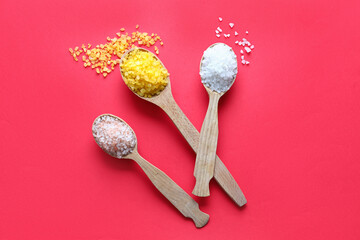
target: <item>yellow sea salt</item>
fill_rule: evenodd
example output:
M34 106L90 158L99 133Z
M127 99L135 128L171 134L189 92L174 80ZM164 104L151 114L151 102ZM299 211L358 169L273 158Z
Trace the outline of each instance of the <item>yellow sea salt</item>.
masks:
M120 59L124 52L132 48L136 47L136 45L149 47L154 45L157 41L161 41L160 37L156 34L152 33L151 35L145 32L141 32L137 31L130 34L126 33L124 28L120 28L120 32L116 33L116 37L112 38L108 36L106 39L108 41L104 44L99 44L92 48L90 43L86 44L82 44L80 49L77 45L74 49L70 48L69 49L70 54L76 62L80 56L80 54L85 68L91 65L91 69L95 69L98 74L101 73L105 78L113 70L116 65L120 63ZM156 54L159 54L159 50L156 46L155 50Z
M128 54L123 60L121 64L121 69L124 80L127 86L134 92L140 96L145 97L152 97L159 94L168 84L168 78L169 74L165 67L161 63L151 52L146 51L139 49L135 49Z

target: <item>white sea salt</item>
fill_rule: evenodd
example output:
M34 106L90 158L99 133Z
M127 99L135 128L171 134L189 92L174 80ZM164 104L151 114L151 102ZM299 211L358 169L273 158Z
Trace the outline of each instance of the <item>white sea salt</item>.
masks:
M219 26L217 29L221 34L222 30Z
M238 34L237 30L236 32L235 30L234 35L237 36Z
M216 37L220 38L221 35L220 34L216 34Z
M201 60L200 74L202 83L207 87L214 91L219 92L217 93L226 92L230 88L234 81L236 77L237 71L237 60L235 54L229 46L225 44L219 43L209 48L204 52L202 62Z
M92 130L95 140L100 147L106 152L111 155L115 157L120 158L124 157L129 154L134 150L136 143L136 137L132 129L128 125L117 118L108 115L104 115L98 118L97 118L93 125Z
M244 32L247 34L248 34L248 31Z
M233 28L234 27L234 23L229 23L230 28Z
M221 23L223 19L220 17L219 16L219 20Z
M250 51L252 50L248 47L244 47L245 51L248 53L252 52Z
M241 48L240 53L243 54L244 54L244 52Z

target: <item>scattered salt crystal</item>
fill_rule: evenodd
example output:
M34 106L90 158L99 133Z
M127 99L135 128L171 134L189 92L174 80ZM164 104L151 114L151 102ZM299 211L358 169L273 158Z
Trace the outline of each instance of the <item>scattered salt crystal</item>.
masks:
M246 47L244 48L247 53L250 53L251 51L252 50L248 47Z
M251 45L250 48L253 49L254 49L254 45Z
M217 29L221 34L222 30L219 26Z
M216 37L220 38L218 37L222 36L220 34L216 34Z
M244 54L244 52L241 48L240 53L243 54Z
M200 71L201 79L202 83L210 89L219 93L227 91L230 88L234 81L237 73L237 64L236 55L228 45L220 43L213 46L209 48L205 51L203 55L203 59L201 63Z
M248 65L250 62L248 61L244 62Z
M238 44L238 41L235 41L235 44Z
M137 141L134 133L130 127L119 119L113 116L109 115L102 115L95 120L92 127L92 132L96 142L104 151L113 156L118 158L122 158L131 153L134 149Z
M216 34L219 34L219 31L217 30L215 30Z
M238 34L239 33L235 31L234 35L237 36Z
M242 64L246 64L246 61L244 60L241 61Z
M247 34L248 34L248 31L244 32Z
M219 16L219 20L221 23L223 19L220 17Z
M229 23L230 28L233 28L234 27L234 23Z
M243 56L242 54L241 59L244 60L244 55Z

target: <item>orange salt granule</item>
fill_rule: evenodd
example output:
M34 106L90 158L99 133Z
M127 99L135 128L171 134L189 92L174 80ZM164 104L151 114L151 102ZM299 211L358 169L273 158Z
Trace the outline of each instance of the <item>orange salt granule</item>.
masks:
M103 44L99 44L92 48L90 43L86 44L82 44L81 47L76 46L74 49L70 48L69 49L70 54L76 62L79 56L84 63L84 67L90 67L95 70L98 74L102 74L104 78L115 69L115 66L119 64L121 56L128 50L137 46L142 47L150 47L154 45L157 41L160 41L160 45L164 45L163 44L160 37L155 33L149 34L145 32L141 32L137 31L130 34L126 33L124 28L120 28L120 32L116 33L116 37L112 38L108 36L107 39L107 43ZM154 49L156 54L159 54L159 49L155 45ZM136 28L140 27L136 24Z

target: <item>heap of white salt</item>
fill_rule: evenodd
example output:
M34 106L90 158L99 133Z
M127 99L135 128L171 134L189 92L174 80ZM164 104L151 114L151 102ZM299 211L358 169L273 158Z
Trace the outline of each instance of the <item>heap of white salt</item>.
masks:
M226 92L230 88L234 81L236 77L237 71L237 59L235 54L231 48L227 45L222 43L218 43L209 48L204 52L202 62L201 60L200 74L202 83L207 87L214 91L219 92L217 93Z
M136 143L136 137L134 133L130 127L119 119L115 117L108 115L103 115L96 119L93 125L92 130L94 138L97 143L103 150L109 154L114 157L121 158L129 154L134 150Z

